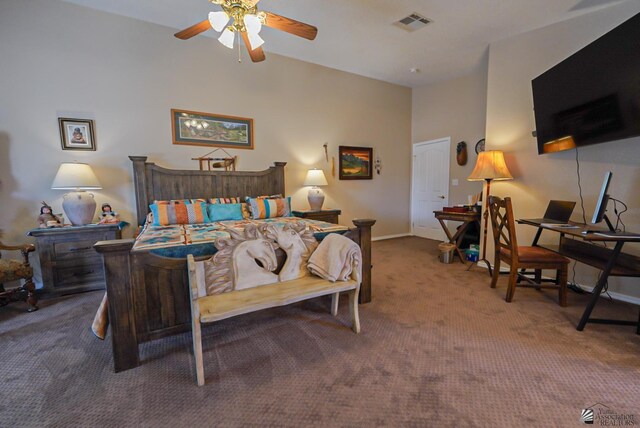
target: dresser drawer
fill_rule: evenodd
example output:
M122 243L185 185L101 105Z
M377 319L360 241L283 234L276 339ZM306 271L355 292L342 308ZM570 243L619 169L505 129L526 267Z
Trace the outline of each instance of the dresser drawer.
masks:
M313 220L323 221L325 222L337 224L338 222L338 216L335 214L317 214L312 217Z
M325 209L327 210L313 211L299 211L293 210L292 213L293 216L303 218L337 224L339 223L339 215L341 214L341 210L335 209Z
M99 257L88 259L86 263L57 263L53 269L54 284L56 288L61 287L67 287L79 285L86 286L93 284L104 282L104 276L102 262Z
M93 245L98 241L95 239L66 242L53 243L53 252L54 260L72 260L80 258L92 257L97 256L97 252L93 249Z

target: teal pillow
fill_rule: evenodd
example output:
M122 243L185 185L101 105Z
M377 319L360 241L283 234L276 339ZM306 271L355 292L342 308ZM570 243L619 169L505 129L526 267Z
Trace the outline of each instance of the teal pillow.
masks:
M210 222L232 220L243 220L242 209L242 204L208 204L207 209Z

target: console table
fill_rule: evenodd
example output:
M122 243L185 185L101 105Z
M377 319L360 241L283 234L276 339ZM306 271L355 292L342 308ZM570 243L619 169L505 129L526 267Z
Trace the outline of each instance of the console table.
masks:
M468 229L469 225L475 222L480 226L480 213L475 211L471 211L460 213L461 212L456 212L434 211L435 218L438 220L451 244L454 244L456 252L462 263L466 264L462 251L459 247L466 231ZM463 224L458 228L453 236L444 221L448 220L462 222Z
M559 245L555 246L546 245L543 247L572 259L601 270L602 274L593 290L592 295L577 326L577 331L582 331L588 322L593 323L637 326L637 334L640 334L640 317L637 321L590 318L592 312L607 281L609 276L640 277L640 257L628 254L622 253L623 245L628 242L640 243L640 235L632 233L620 234L613 234L606 230L595 230L582 224L569 222L573 227L564 227L542 224L540 222L521 218L518 223L539 228L531 245L536 246L543 230L548 230L559 234ZM606 242L615 243L614 248L606 248L595 244Z

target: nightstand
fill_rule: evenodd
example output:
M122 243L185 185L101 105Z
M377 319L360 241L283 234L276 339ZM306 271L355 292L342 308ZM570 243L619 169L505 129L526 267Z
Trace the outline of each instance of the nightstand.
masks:
M40 228L32 230L26 235L36 237L36 247L41 267L43 286L42 292L48 295L58 295L69 294L105 288L103 263L99 254L94 250L93 246L97 241L121 239L121 230L127 223L121 222L114 224L75 226L70 226L58 228Z
M306 218L316 220L337 224L339 223L339 215L341 214L341 210L335 209L323 209L325 210L314 211L310 210L298 211L292 211L293 216L302 218Z

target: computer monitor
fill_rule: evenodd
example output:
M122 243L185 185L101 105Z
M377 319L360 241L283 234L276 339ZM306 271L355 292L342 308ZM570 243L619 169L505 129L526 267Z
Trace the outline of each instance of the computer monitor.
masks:
M608 188L610 184L612 176L612 172L608 171L605 175L603 183L597 203L592 220L592 224L596 224L606 220L608 226L613 232L613 227L610 222L606 217L605 214L609 198L608 192Z

